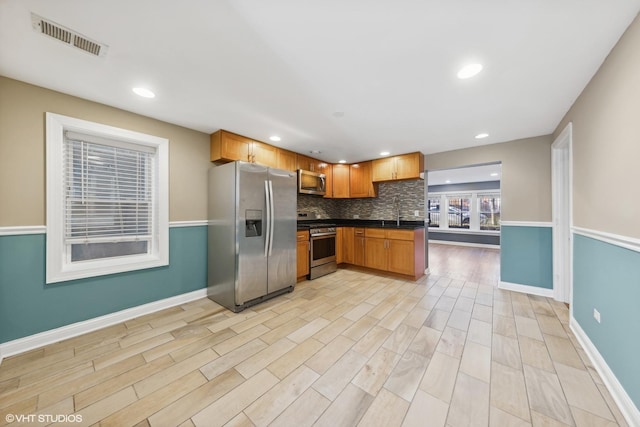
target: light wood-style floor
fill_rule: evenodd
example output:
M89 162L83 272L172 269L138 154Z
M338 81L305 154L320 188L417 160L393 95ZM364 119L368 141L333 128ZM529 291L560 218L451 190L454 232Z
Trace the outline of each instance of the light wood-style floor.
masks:
M223 309L205 298L6 359L0 366L0 424L6 424L6 415L81 414L82 423L57 425L152 426L389 426L604 426L625 425L619 410L568 328L568 307L552 300L496 289L499 251L430 245L432 275L415 283L346 269L299 285L294 292L236 314Z

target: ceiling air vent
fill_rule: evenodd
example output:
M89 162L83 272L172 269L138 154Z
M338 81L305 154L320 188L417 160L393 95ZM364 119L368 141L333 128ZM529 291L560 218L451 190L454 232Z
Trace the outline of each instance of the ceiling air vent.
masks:
M105 56L109 46L91 40L77 32L76 32L54 22L41 17L32 13L31 16L33 29L38 32L56 39L69 45L96 56Z

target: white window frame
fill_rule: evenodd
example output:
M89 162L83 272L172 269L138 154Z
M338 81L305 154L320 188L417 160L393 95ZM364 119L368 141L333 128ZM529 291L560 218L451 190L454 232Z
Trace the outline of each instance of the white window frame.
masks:
M169 182L168 159L169 141L163 138L47 112L46 117L46 163L47 167L46 196L46 284L169 265ZM149 253L71 262L64 236L65 230L65 217L64 158L65 130L125 142L131 144L154 149L154 193L152 236Z
M474 190L470 191L457 191L435 192L428 192L427 197L432 199L436 198L440 198L440 216L439 227L429 227L429 232L441 232L465 234L477 234L500 235L500 230L481 230L479 222L478 198L480 195L495 194L501 196L501 190ZM470 209L469 213L470 217L470 229L456 228L448 228L448 214L444 222L442 212L448 213L449 205L448 196L459 197L468 197L471 201Z

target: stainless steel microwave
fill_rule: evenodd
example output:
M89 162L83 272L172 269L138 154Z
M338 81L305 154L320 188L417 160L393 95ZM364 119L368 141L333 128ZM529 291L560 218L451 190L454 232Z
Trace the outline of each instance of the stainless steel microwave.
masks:
M298 189L299 193L308 194L321 195L325 195L326 189L326 176L325 174L299 169L298 172Z

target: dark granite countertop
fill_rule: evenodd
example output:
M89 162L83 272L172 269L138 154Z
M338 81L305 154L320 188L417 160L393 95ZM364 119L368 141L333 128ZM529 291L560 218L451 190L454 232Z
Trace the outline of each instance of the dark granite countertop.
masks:
M302 230L309 229L314 224L321 224L332 223L339 227L341 226L358 227L371 228L402 229L412 230L425 228L425 224L424 221L405 221L401 220L399 227L395 220L374 220L352 219L317 219L313 220L298 220L298 230Z

